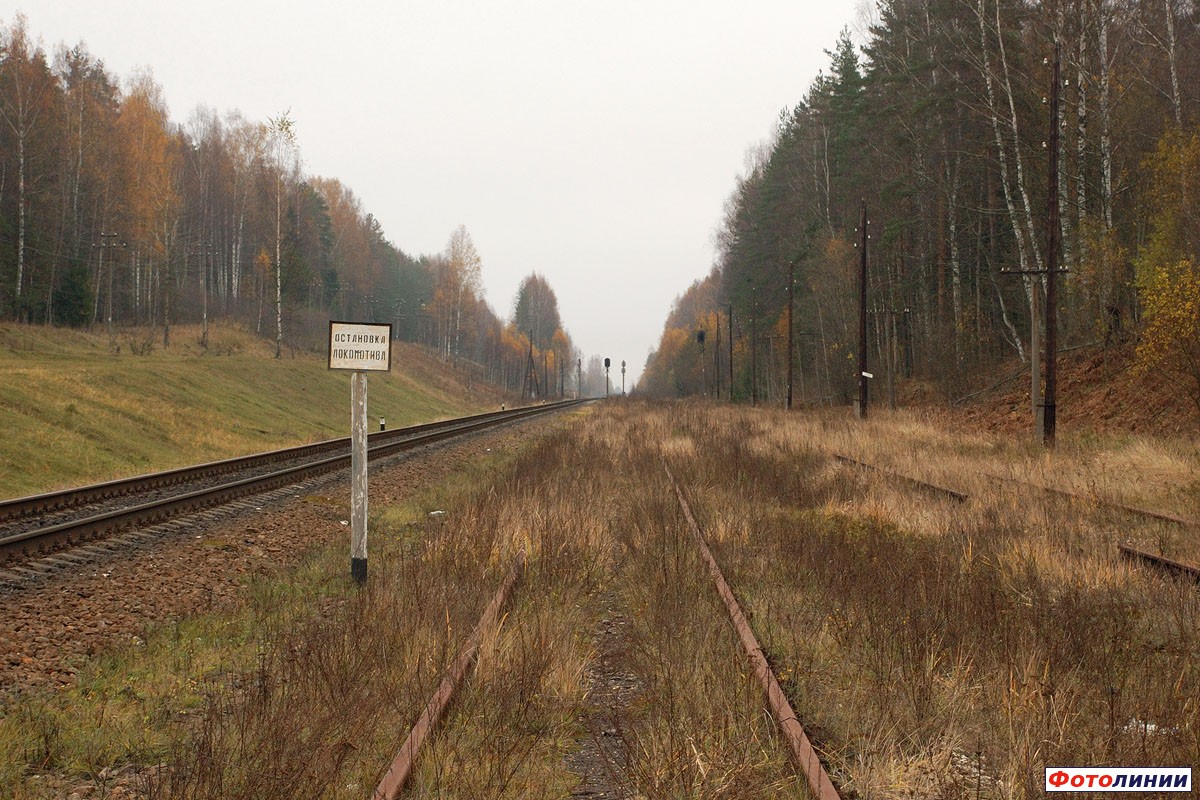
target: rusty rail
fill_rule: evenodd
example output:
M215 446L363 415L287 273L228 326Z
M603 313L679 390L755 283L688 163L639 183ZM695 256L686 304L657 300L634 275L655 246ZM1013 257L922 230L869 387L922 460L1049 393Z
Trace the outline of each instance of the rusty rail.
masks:
M396 800L411 774L420 749L444 714L467 670L472 664L485 632L497 624L501 608L524 571L527 556L523 553L518 556L502 584L487 607L436 691L427 702L423 711L372 794L372 800Z
M979 475L994 480L1028 486L1049 494L1053 494L1074 501L1091 502L1137 516L1143 516L1172 523L1184 527L1200 527L1200 521L1162 512L1128 505L1094 496L1090 497L1085 497L1066 490L1046 486L1014 478L1002 476L984 472Z
M731 621L752 664L754 672L766 695L768 705L789 745L793 758L803 773L814 796L819 800L841 800L839 795L782 689L730 586L705 541L701 530L678 484L668 466L664 465L669 479L675 491L695 541L729 613Z
M981 471L978 475L992 480L1026 486L1073 501L1090 502L1137 516L1142 516L1168 522L1184 527L1200 528L1200 521L1164 512L1132 506L1098 497L1086 497L1067 490L1050 487L1016 478L1007 477ZM888 477L931 491L947 495L961 503L969 499L969 495L864 462L845 455L834 453L833 457L839 461L882 474Z
M1158 567L1184 577L1200 582L1200 567L1146 551L1127 543L1119 543L1118 548L1121 553L1128 558L1144 561Z
M1136 507L1095 496L1086 497L1067 490L1050 487L1023 480L980 471L980 476L996 481L1029 487L1073 502L1090 503L1107 507L1135 516L1141 516L1171 523L1183 527L1200 528L1200 521L1164 512ZM1124 556L1145 562L1174 573L1200 581L1200 567L1148 552L1128 543L1118 543L1118 550ZM946 494L961 502L967 501L969 495L957 492L835 453L833 457L838 460L937 492Z
M834 453L833 457L837 460L866 470L876 472L898 481L909 484L926 491L947 496L960 503L965 502L969 496L963 493L889 470L843 455Z
M349 437L334 439L126 478L90 485L23 497L0 500L0 523L121 496L132 495L143 491L168 487L189 481L277 463L289 459L312 458L325 454L340 454L349 450ZM368 436L372 446L444 430L454 429L485 422L517 418L546 409L574 405L580 401L566 401L544 406L530 406L507 410L490 412L372 433Z

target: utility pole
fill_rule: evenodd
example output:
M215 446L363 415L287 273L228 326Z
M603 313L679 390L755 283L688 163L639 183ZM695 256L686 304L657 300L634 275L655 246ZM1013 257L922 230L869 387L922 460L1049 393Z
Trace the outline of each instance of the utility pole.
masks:
M728 307L728 367L729 389L729 400L732 405L733 402L734 372L733 355L734 333L733 304L729 302Z
M525 380L523 392L523 400L527 395L530 399L542 397L542 388L539 384L536 366L533 356L533 345L530 341L527 357L526 366Z
M203 245L192 251L192 255L199 255L201 262L200 266L201 274L200 286L202 294L202 331L201 344L202 348L207 349L209 332L207 308L208 280L208 275L213 247L209 245Z
M793 258L789 263L787 292L788 298L787 324L788 328L787 335L787 363L786 378L787 382L786 395L786 409L791 411L793 404L793 372L794 350L794 272L797 259Z
M858 280L859 305L858 336L858 403L857 414L860 419L866 419L868 411L868 404L867 339L867 237L867 212L865 198L861 203L860 250L860 264Z
M115 232L99 233L100 241L91 246L99 250L100 266L100 275L104 270L104 257L105 251L114 248L127 248L127 243L119 240L119 234ZM107 275L106 324L111 344L116 340L113 326L113 268L110 262Z
M753 406L757 406L758 398L757 367L757 332L756 328L757 314L756 288L751 281L752 308L751 311L751 340L750 344L751 356L751 397Z
M201 283L202 297L202 334L201 345L206 350L208 346L208 338L209 330L207 308L208 282L212 248L211 245L206 247L201 265L202 271L202 279Z
M1048 201L1046 319L1046 373L1043 411L1042 438L1044 446L1052 449L1055 444L1056 422L1057 330L1057 298L1056 279L1060 231L1059 222L1059 95L1061 52L1060 42L1056 40L1055 44L1050 101L1050 111Z
M701 396L706 395L707 389L704 346L705 345L706 333L702 328L696 335L696 340L699 346L700 353L701 377Z
M577 357L577 384L576 399L582 399L582 359Z
M1002 270L1005 274L1046 275L1045 331L1044 342L1045 382L1043 395L1039 390L1042 376L1038 359L1041 354L1039 344L1040 280L1034 279L1031 330L1031 379L1036 432L1047 449L1055 447L1056 425L1057 342L1057 274L1067 271L1059 267L1058 255L1060 231L1059 208L1059 167L1058 154L1059 132L1059 90L1061 66L1061 45L1056 39L1052 67L1050 95L1048 99L1050 128L1048 138L1044 145L1048 152L1048 205L1046 243L1047 249L1045 270Z
M721 394L720 355L721 347L721 328L719 316L719 305L715 315L714 369L714 398L719 402Z
M622 390L621 395L623 398L626 394L625 375L626 377L626 361L622 360L621 364L622 384Z

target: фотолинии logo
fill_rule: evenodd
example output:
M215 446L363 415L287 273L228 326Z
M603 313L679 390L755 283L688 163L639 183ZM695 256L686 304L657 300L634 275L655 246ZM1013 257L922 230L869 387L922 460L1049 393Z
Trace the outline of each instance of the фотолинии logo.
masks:
M1050 792L1123 792L1190 792L1192 788L1192 769L1183 767L1162 767L1158 768L1134 767L1046 767L1045 772L1045 791Z

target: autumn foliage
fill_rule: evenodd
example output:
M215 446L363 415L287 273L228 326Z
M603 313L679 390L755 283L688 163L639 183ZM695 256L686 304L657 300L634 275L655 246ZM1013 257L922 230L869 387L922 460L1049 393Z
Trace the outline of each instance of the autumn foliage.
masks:
M961 398L1029 359L1045 298L1050 199L1048 137L1051 66L1057 41L1061 55L1057 201L1059 205L1058 347L1111 346L1140 339L1139 362L1200 388L1193 301L1200 262L1200 119L1200 35L1194 8L1176 3L1020 3L1009 0L972 0L960 3L883 0L874 5L873 23L861 38L844 33L828 52L828 67L780 113L765 141L751 149L716 229L716 268L705 310L734 317L733 397L782 402L788 362L782 341L793 340L794 391L801 403L847 403L855 382L858 339L857 272L863 204L868 214L867 359L877 400L895 394L897 382L946 400ZM643 387L665 395L701 393L693 335L702 315L675 313L648 365Z
M153 326L161 328L163 346L170 346L170 325L212 319L234 320L276 342L277 350L321 347L329 318L392 322L397 337L424 344L477 379L497 382L516 392L527 389L530 331L524 321L501 319L484 298L481 277L483 261L465 225L452 231L444 251L412 257L388 240L381 225L350 188L336 178L304 174L300 164L304 132L285 110L263 122L201 106L181 124L172 120L162 90L148 70L120 82L83 44L46 53L35 41L20 14L6 26L0 20L0 319L90 327ZM553 293L543 277L535 276L538 302L554 313L532 333L541 397L550 368L561 368L552 390L560 394L577 355L558 318ZM522 314L535 293L523 292L517 303Z

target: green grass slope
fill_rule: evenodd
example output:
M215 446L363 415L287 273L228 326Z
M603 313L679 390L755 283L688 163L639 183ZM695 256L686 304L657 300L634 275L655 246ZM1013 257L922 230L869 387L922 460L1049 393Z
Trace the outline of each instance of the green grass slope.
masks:
M300 352L273 359L273 346L235 328L212 328L208 350L198 347L199 329L173 328L171 348L161 348L161 332L122 332L111 343L107 335L7 324L0 326L0 498L13 497L345 435L349 432L350 394L349 373L328 371L324 357ZM373 431L384 416L390 428L488 409L500 402L477 385L470 389L418 348L397 344L391 373L370 375L367 404Z

